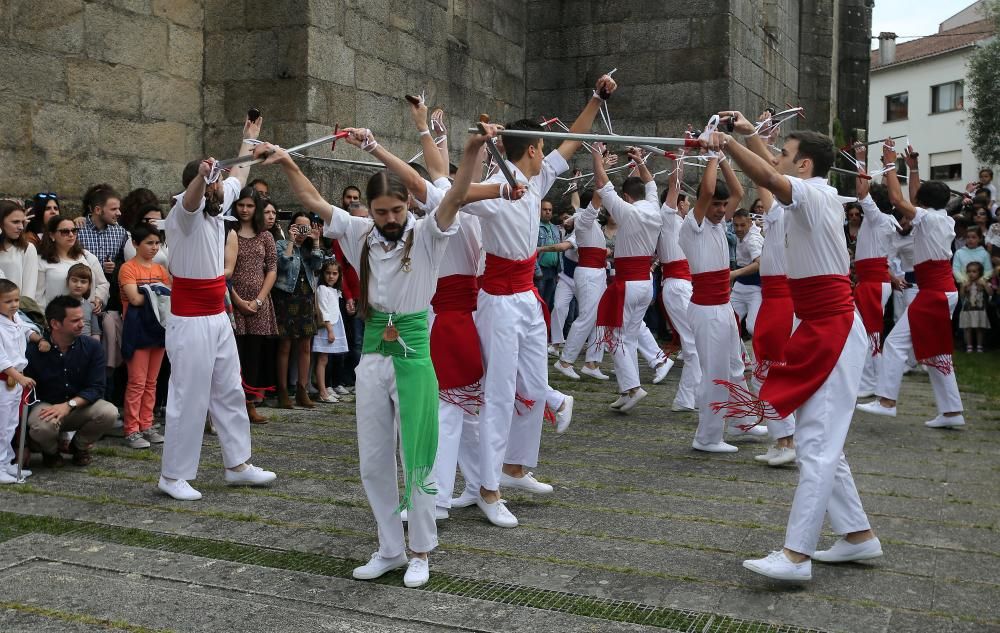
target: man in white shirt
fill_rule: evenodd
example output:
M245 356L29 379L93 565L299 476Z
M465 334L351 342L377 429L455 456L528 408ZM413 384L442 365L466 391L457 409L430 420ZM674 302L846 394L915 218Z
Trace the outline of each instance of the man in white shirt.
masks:
M761 303L761 286L759 264L764 238L760 228L751 220L749 212L744 209L739 209L734 212L732 222L737 241L736 254L737 268L729 274L734 281L730 302L740 320L746 319L746 329L752 335Z

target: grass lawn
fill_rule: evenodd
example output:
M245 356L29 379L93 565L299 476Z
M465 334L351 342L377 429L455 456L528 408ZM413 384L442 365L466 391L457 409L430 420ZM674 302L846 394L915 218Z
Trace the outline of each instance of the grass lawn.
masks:
M1000 355L995 350L982 353L968 353L958 350L956 345L954 360L960 389L985 395L991 400L1000 404Z

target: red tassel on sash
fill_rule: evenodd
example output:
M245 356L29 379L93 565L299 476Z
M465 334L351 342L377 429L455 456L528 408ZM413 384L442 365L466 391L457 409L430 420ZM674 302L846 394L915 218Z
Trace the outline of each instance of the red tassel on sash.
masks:
M578 266L590 268L596 268L601 269L605 268L606 263L607 251L605 248L593 247L577 247L578 259Z
M224 275L213 279L193 279L174 276L171 288L171 314L183 317L191 317L210 316L226 312L225 304L226 282Z
M483 364L479 339L472 315L476 308L478 287L476 277L471 275L450 275L438 279L436 292L431 301L435 316L430 333L431 358L437 375L440 391L464 388L477 383L483 376ZM455 399L468 405L468 395L461 391L453 395Z
M529 291L533 292L541 307L547 330L550 330L550 314L547 306L541 297L534 283L534 273L537 254L525 260L511 260L487 253L485 260L485 270L483 275L480 279L480 288L489 295L511 295Z
M855 261L855 266L858 282L854 289L854 299L871 342L873 356L877 354L881 346L880 342L883 326L882 284L889 281L888 262L886 258L871 258Z
M644 256L616 258L614 262L615 274L613 281L605 290L598 305L596 325L602 328L602 334L594 344L601 345L607 345L608 352L613 354L621 343L621 328L623 324L624 308L627 281L641 281L650 279L651 258Z
M794 316L794 307L787 277L783 275L766 275L761 277L762 300L752 342L755 358L754 376L763 383L770 367L785 364L785 348L791 335Z
M915 265L914 269L917 279L918 293L907 309L908 320L910 325L914 355L919 363L933 368L946 375L953 371L953 343L950 312L946 293L956 291L950 262L943 260L930 260Z

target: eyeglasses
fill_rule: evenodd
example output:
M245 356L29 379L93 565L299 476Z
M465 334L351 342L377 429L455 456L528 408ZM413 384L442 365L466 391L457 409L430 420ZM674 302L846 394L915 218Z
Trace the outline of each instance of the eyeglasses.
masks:
M53 199L58 200L57 194L50 192L45 193L39 193L35 196L40 199Z
M56 232L63 236L76 235L80 229L77 228L72 228L68 229L66 228L56 229Z

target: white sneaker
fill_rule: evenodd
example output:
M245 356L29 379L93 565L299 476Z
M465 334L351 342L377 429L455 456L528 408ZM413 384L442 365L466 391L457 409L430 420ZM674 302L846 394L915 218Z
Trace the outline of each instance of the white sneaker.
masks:
M696 440L692 441L692 448L699 451L721 453L731 453L738 452L738 448L725 442L721 442L709 444L704 444Z
M857 400L864 399L873 397L876 395L873 390L862 390L857 395Z
M0 470L0 484L13 484L17 482L16 476L8 474L6 470Z
M141 432L137 431L127 436L125 439L126 444L131 448L136 449L145 449L150 447L150 442L143 437Z
M18 475L17 468L17 464L10 464L3 468L0 468L0 472L5 472L16 479ZM26 468L22 468L21 473L21 478L26 478L32 475L32 471Z
M538 481L533 477L533 473L529 472L521 477L513 477L501 472L499 482L501 488L513 488L537 494L552 494L553 488L551 485Z
M773 467L785 465L786 464L795 462L796 458L796 450L792 447L785 447L778 449L778 454L768 461L768 465Z
M812 558L817 561L829 563L834 563L867 560L881 557L883 553L879 539L876 537L857 544L851 544L843 538L837 540L831 548L814 552Z
M625 393L620 395L618 399L608 406L613 410L618 411L629 399L628 393Z
M795 563L788 559L784 552L780 550L771 552L766 558L745 560L742 566L751 571L777 580L802 581L811 580L811 561L807 560L801 563Z
M556 422L556 432L560 434L564 433L569 426L572 420L574 401L574 396L567 395L561 408L555 412Z
M960 415L956 416L949 416L939 415L935 418L925 422L925 426L932 428L957 428L965 425L964 416Z
M225 474L225 481L231 485L244 485L257 486L267 484L273 482L276 478L276 474L274 473L252 465L248 463L245 469L237 471L226 469Z
M627 397L626 401L618 409L619 412L626 413L636 407L648 394L645 390L640 387L637 389L633 395Z
M151 428L141 433L143 437L151 444L160 444L164 443L165 437L155 429Z
M198 500L202 498L201 493L191 487L187 481L179 479L172 482L161 476L157 484L158 489L177 500L190 501Z
M400 568L408 564L408 560L405 553L393 558L383 558L378 552L374 552L368 563L354 569L352 573L353 578L361 580L371 580L379 577L390 571Z
M452 498L451 505L452 508L465 508L476 504L480 497L478 491L472 491L466 488L459 497Z
M558 357L560 355L560 351L555 345L551 344L549 344L547 349L547 353L552 356Z
M698 410L697 406L691 407L685 405L674 403L671 408L671 412L697 412Z
M409 588L415 588L426 584L429 580L429 563L427 559L416 557L410 559L403 581L405 586Z
M727 432L732 435L739 436L761 437L769 435L765 424L758 424L745 430L738 427L736 422L730 420L727 426Z
M754 456L754 460L762 462L769 462L773 458L777 457L780 453L780 449L776 445L772 445L764 454Z
M505 503L502 499L494 503L487 503L480 496L475 502L492 524L504 528L514 528L518 526L518 519L506 508Z
M891 417L896 417L897 414L895 406L891 407L883 407L877 399L873 401L868 403L860 403L856 405L856 409L860 411L872 414Z
M557 360L553 365L555 369L564 375L574 380L579 380L580 376L576 372L572 366L564 366L561 361Z
M447 509L435 506L434 517L436 521L444 520L449 518L449 513ZM408 522L408 513L406 509L403 509L400 513L400 517L402 522Z
M579 373L594 378L598 380L609 380L609 376L605 374L599 368L591 368L585 365L581 369Z
M339 385L335 387L334 386L333 391L338 395L346 395L350 394L350 391L342 385Z
M665 379L671 369L674 365L674 361L668 357L665 362L657 367L654 375L653 384L659 384Z

